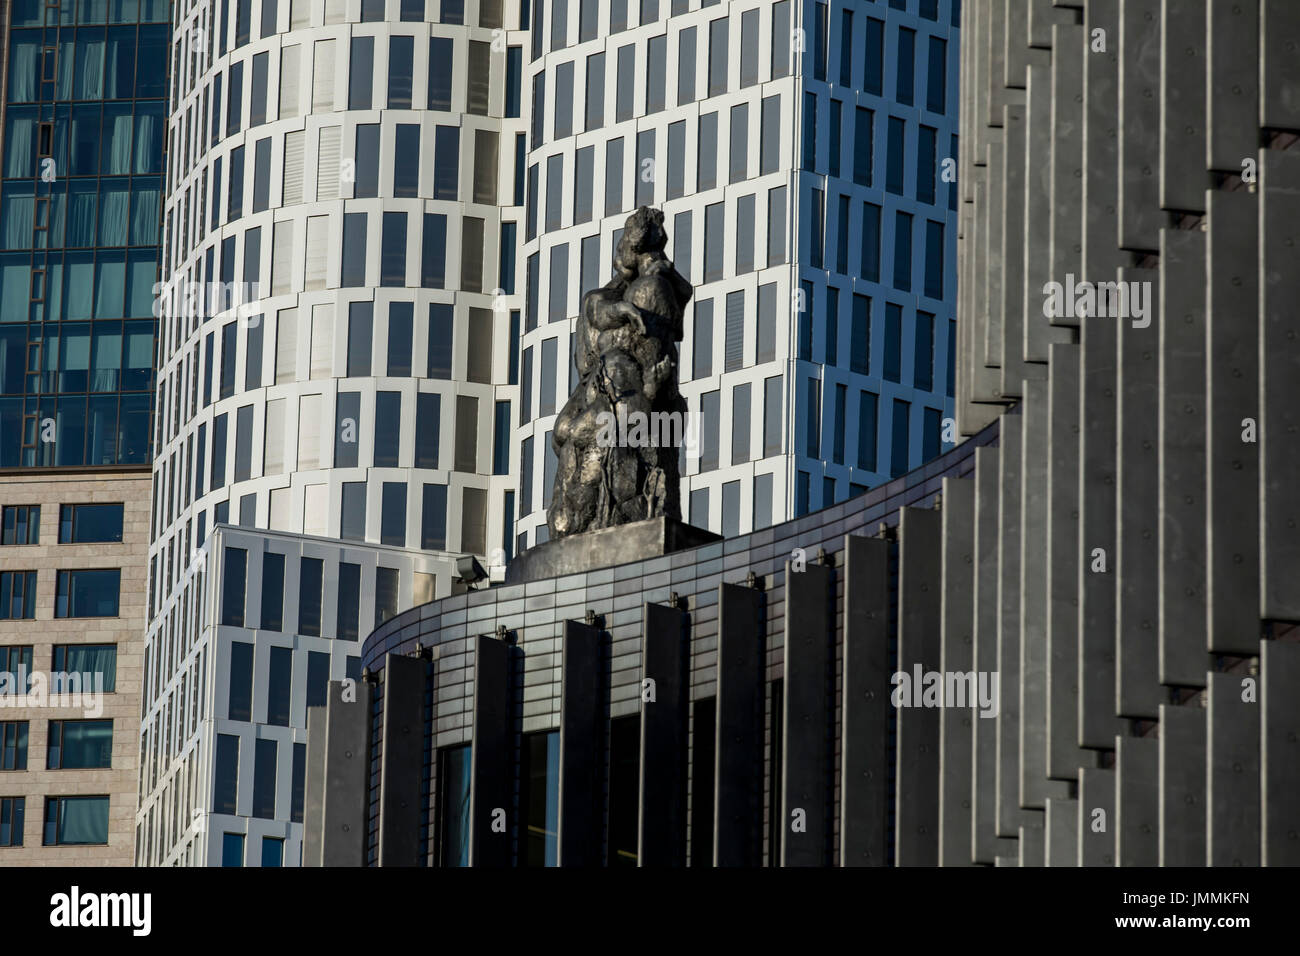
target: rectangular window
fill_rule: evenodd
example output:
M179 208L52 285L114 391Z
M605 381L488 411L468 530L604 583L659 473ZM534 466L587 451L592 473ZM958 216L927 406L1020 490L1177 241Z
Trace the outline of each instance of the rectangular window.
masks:
M522 47L512 46L507 48L506 73L506 93L505 114L506 118L516 118L520 117L521 101L522 67Z
M243 867L245 835L241 833L229 832L223 834L221 867L230 867L234 868Z
M724 272L724 242L725 238L724 203L720 202L706 206L705 212L704 263L704 279L705 283L722 280Z
M267 723L274 726L289 726L292 694L293 649L287 647L271 646L269 650L269 658L267 692Z
M905 130L905 123L903 119L890 116L888 126L888 148L886 186L887 191L900 195L904 194Z
M872 182L874 138L873 134L874 112L858 106L855 110L854 145L854 159L853 180L855 184L871 187Z
M804 97L803 138L802 153L802 168L811 171L816 171L817 135L817 97L815 93L807 92Z
M253 56L252 61L252 84L250 108L250 128L266 123L267 107L267 74L269 57L267 53L261 53Z
M111 504L84 504L62 505L60 511L60 543L79 543L122 542L124 504Z
M909 441L910 435L910 403L899 399L894 399L893 406L890 477L899 477L907 472L910 455Z
M944 114L946 109L946 41L940 37L930 36L928 43L927 82L927 109L936 114Z
M529 867L557 866L558 860L559 760L559 731L526 734L523 738L520 775L520 791L521 839L520 864Z
M883 95L884 47L884 21L868 17L866 21L863 89L868 93L878 96Z
M812 458L820 458L821 436L821 380L816 378L808 378L807 383L807 445L806 454Z
M446 215L425 213L423 217L422 246L421 283L422 288L434 288L441 289L445 287L446 261Z
M697 380L709 377L712 373L712 346L713 304L712 300L701 300L696 302L694 309L694 320L692 354L693 358L692 378Z
M881 207L868 202L863 202L863 218L860 268L862 277L868 281L880 282L881 234Z
M919 201L934 204L936 195L936 129L921 125L918 131L917 168L916 193Z
M811 193L811 228L809 240L810 246L810 265L816 269L824 268L825 236L825 195L823 190L813 189Z
M837 238L835 254L836 265L835 270L842 275L848 275L849 234L850 228L850 196L841 194L838 198L837 207Z
M360 417L360 392L338 392L336 400L336 419L334 447L334 467L357 467L359 458L357 433Z
M557 66L555 70L555 91L553 121L554 138L558 139L570 136L573 130L574 74L574 63L570 61Z
M696 64L697 60L696 47L697 32L695 27L689 27L678 34L679 47L678 51L677 98L677 105L684 105L694 101L696 85Z
M719 462L720 408L720 392L716 390L702 394L700 398L701 420L699 470L703 472L717 469Z
M344 213L340 285L344 287L359 287L365 285L366 241L367 213Z
M349 306L346 373L348 377L370 376L371 372L373 323L373 302L351 302Z
M655 188L655 165L656 159L654 130L639 131L636 138L637 157L634 178L634 200L637 206L648 206L653 204Z
M337 609L336 636L339 640L347 640L354 641L359 639L361 568L359 564L340 562Z
M897 73L896 100L903 105L912 105L914 98L915 31L904 27L900 27L897 60Z
M454 58L453 41L450 37L432 37L429 46L429 79L428 110L450 111L452 106L452 74Z
M440 394L431 392L418 392L416 399L415 467L434 469L438 467L440 435Z
M945 248L943 223L927 220L926 227L924 294L929 298L940 300L944 298L944 254Z
M460 149L459 128L441 125L436 127L434 141L434 168L433 199L457 200L458 196Z
M0 771L21 771L27 769L27 754L29 734L29 723L25 721L0 721Z
M938 409L928 408L923 408L922 453L922 463L931 460L939 455L941 446L941 413Z
M428 377L438 379L450 379L452 370L453 322L453 306L449 303L432 303L429 308L428 329L429 354L428 361L429 366Z
M730 182L739 182L747 178L748 172L747 168L749 151L748 146L748 107L744 104L731 107L730 114L730 141L729 174Z
M29 692L33 670L33 648L30 644L25 646L12 645L8 646L0 646L0 694L4 693L21 695Z
M635 61L635 46L630 44L618 49L616 64L616 123L631 119L634 115Z
M120 569L78 569L58 571L57 582L55 618L115 617L119 614Z
M352 38L350 53L349 88L348 106L350 110L367 110L372 109L374 68L374 36L357 36Z
M87 796L47 797L45 801L45 814L43 844L47 846L104 845L108 843L108 831L110 796Z
M274 819L275 812L277 740L256 737L255 742L252 817L262 819Z
M764 458L782 454L783 412L783 402L782 397L784 380L782 376L775 376L764 379Z
M398 124L395 129L394 188L394 196L401 198L415 198L418 194L420 146L420 126L416 124ZM376 153L378 144L376 138Z
M410 109L412 105L412 71L414 38L410 36L391 36L389 40L388 85L388 109Z
M261 842L261 866L265 868L269 867L274 868L283 866L284 839L264 836Z
M251 643L237 641L231 643L230 658L229 688L227 718L231 720L250 721L252 712L252 690L254 659L254 647Z
M693 716L691 731L692 791L698 794L712 794L714 790L716 755L716 697L709 697L695 701L692 706ZM692 801L690 814L691 824L691 867L708 867L714 865L713 836L715 809L714 801L710 799ZM788 1L777 5L788 9Z
M877 467L877 433L878 395L868 391L859 392L857 468L874 472Z
M510 442L511 417L510 412L511 404L508 400L495 402L494 431L493 475L505 475L509 473Z
M784 263L786 258L786 186L774 187L768 191L768 238L767 265L771 266Z
M882 375L886 381L901 382L901 340L902 306L892 303L886 303L884 350L884 365Z
M912 226L913 218L910 214L898 211L896 217L894 244L894 263L893 286L900 291L910 292L912 285Z
M381 544L405 547L406 513L406 499L407 487L404 482L383 482L382 487L381 514Z
M0 797L0 848L18 846L23 846L23 841L25 806L25 797Z
M302 557L300 561L299 578L299 607L298 634L321 637L323 579L323 559Z
M253 406L249 405L237 409L236 416L236 434L234 480L238 482L247 480L251 477Z
M727 293L726 304L724 362L724 371L730 372L742 368L744 364L744 338L745 300L744 289Z
M2 513L3 527L3 535L0 539L4 545L38 544L39 540L40 506L35 505L4 506Z
M261 630L280 632L283 626L283 607L285 555L273 552L264 552L262 562L261 585Z
M605 54L602 52L586 57L585 112L585 129L589 131L601 128L603 124L604 112L604 72Z
M638 864L641 737L641 720L639 714L613 719L610 723L609 758L607 867L634 867Z
M116 645L56 645L53 649L53 672L64 675L67 681L79 680L83 687L94 687L107 693L115 693L116 661Z
M31 619L36 617L36 571L0 571L0 620L8 620Z
M399 570L380 566L376 568L375 611L374 627L378 627L397 613L399 588Z
M928 391L933 388L934 350L934 315L918 310L916 317L914 348L914 364L913 387Z
M470 793L471 745L441 748L438 752L438 773L437 777L439 818L438 843L438 865L444 867L467 867L469 863Z
M738 197L736 205L736 275L742 275L754 270L755 201L755 194Z
M405 286L406 280L407 217L406 212L383 212L380 271L380 286ZM348 251L346 235L344 256ZM364 276L364 264L360 275Z
M701 115L699 119L697 152L698 172L698 190L702 191L714 188L717 184L718 132L718 112Z
M834 464L842 465L844 461L847 390L847 386L843 384L836 384L834 401L833 440L832 460Z
M447 486L440 484L424 484L422 493L421 546L422 550L443 550L446 546L446 510Z
M760 162L760 175L775 172L780 166L781 121L780 94L763 98L761 105Z
M365 541L366 513L366 482L343 482L342 487L341 539Z
M562 321L567 316L568 286L568 244L560 244L551 248L550 262L548 322Z
M478 399L472 396L456 395L456 415L455 428L454 471L477 472L477 461L478 445L477 441Z
M651 114L664 110L666 103L666 88L667 77L666 58L667 34L649 38L647 43L646 90L646 113Z
M727 49L729 20L725 16L709 22L709 53L708 96L715 96L727 92L728 53Z
M751 383L734 386L732 394L732 436L731 465L747 463L750 457L751 391Z

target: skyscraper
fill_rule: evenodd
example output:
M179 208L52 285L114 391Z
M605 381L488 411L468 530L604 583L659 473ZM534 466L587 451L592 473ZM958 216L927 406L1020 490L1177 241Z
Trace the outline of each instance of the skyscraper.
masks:
M0 573L0 709L0 864L125 864L131 861L137 788L137 738L148 536L150 438L155 328L153 308L161 185L168 8L156 0L125 3L21 1L4 7L0 220Z
M517 193L509 172L519 114L520 33L504 30L502 3L477 4L471 25L461 3L262 1L219 0L179 6L174 29L168 192L164 212L162 320L149 636L142 748L148 763L138 821L140 862L296 865L299 855L305 710L331 678L358 677L358 640L394 613L469 584L480 575L468 555L499 577L510 545L514 344L521 304L513 276Z

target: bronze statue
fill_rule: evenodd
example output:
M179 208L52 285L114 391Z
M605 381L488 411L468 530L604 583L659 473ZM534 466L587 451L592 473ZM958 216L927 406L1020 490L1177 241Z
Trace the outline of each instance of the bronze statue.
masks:
M680 519L678 448L686 433L686 405L677 388L678 343L683 338L683 311L693 291L663 252L667 242L662 211L642 206L628 218L614 257L614 276L605 286L585 293L574 340L578 384L555 422L551 439L559 461L547 520L552 539L660 516Z

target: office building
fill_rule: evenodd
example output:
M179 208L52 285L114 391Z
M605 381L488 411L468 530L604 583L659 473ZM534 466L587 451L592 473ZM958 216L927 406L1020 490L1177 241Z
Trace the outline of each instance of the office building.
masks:
M358 675L358 640L389 615L476 581L457 561L468 554L499 579L512 544L513 452L509 442L517 371L512 344L523 303L514 281L515 224L523 206L512 175L524 35L517 5L496 3L217 0L178 5L173 27L168 192L164 203L163 278L147 672L141 745L149 767L138 812L140 863L296 865L300 854L300 782L305 709L329 680ZM232 611L236 590L257 607L274 591L284 598L281 615Z
M0 865L126 865L133 859L148 527L158 234L161 197L168 8L155 0L126 3L19 0L0 10L3 74L0 101L0 433L0 691L3 755L0 765Z

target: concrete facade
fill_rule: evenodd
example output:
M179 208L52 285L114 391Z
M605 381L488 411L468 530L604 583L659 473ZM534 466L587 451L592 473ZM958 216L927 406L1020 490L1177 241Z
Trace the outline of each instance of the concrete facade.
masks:
M144 663L145 585L149 519L149 473L138 470L61 472L51 471L0 474L0 508L40 505L39 542L0 545L0 578L7 588L14 572L35 572L34 617L0 619L0 652L20 652L47 687L43 706L36 706L37 695L24 693L15 680L0 696L0 722L26 723L26 770L0 770L0 801L24 800L21 845L14 845L13 830L7 845L0 845L0 866L126 866L134 862L135 808L138 790L140 689ZM71 696L59 701L48 695L56 647L109 644L115 647L115 689L98 700ZM52 721L112 720L108 765L91 769L47 769ZM120 569L117 616L92 618L57 616L59 571L86 569ZM63 797L107 796L107 841L74 845L46 845L46 800ZM60 543L61 508L81 504L122 504L121 541L99 543Z

